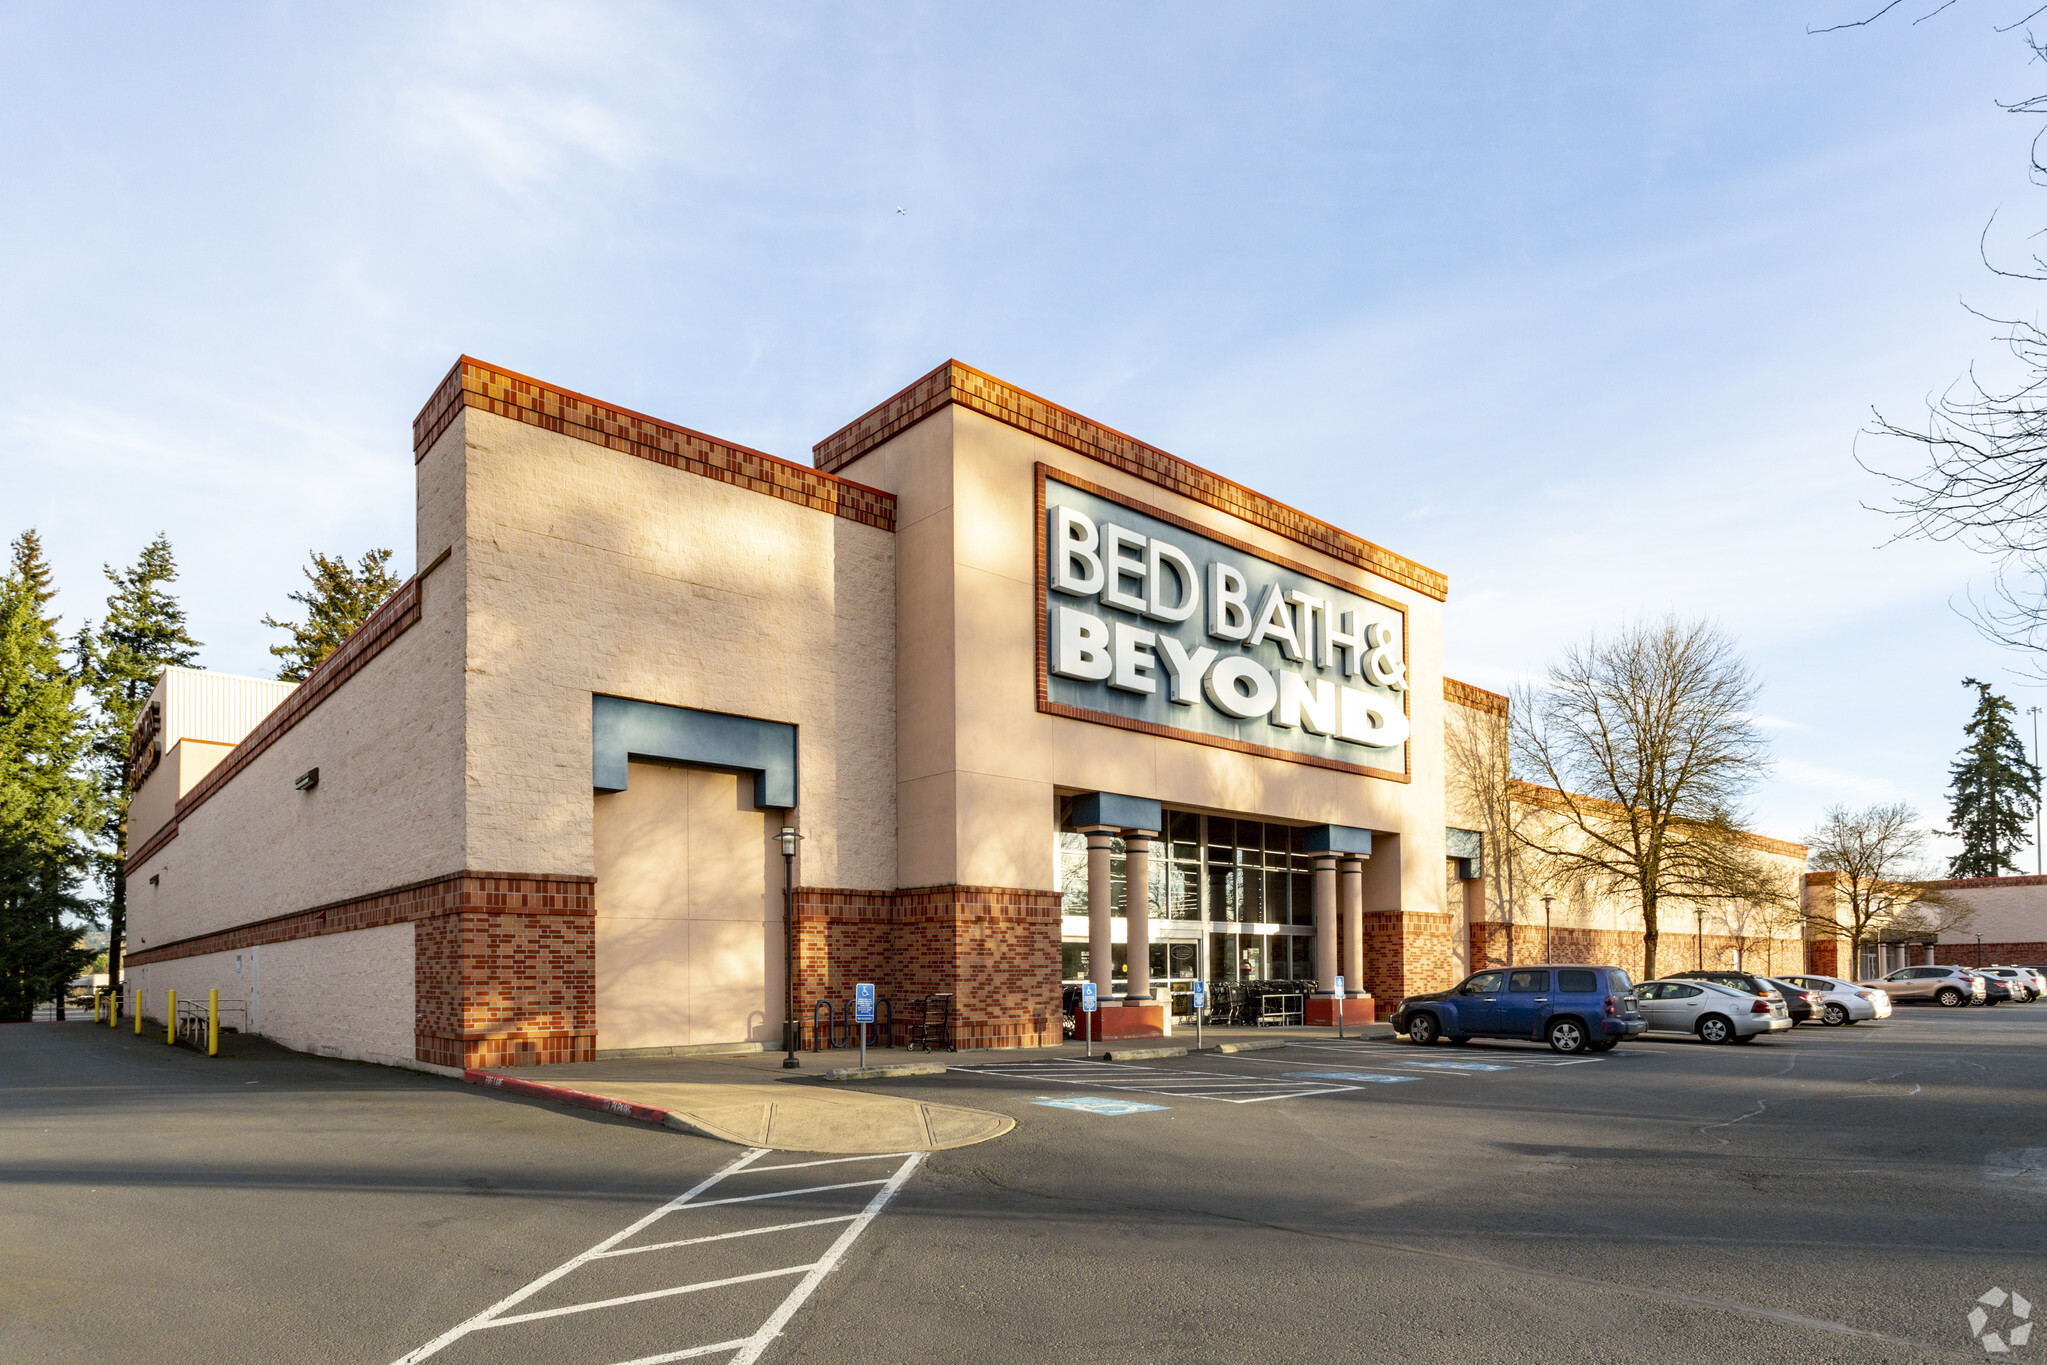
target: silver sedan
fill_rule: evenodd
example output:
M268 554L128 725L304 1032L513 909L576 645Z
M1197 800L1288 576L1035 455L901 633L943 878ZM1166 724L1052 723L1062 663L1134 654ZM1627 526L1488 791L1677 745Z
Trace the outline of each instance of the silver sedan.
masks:
M1816 996L1819 1016L1823 1023L1834 1026L1890 1018L1893 1003L1883 990L1834 978L1803 975L1787 977L1786 981Z
M1787 1031L1794 1026L1781 996L1764 997L1702 980L1662 980L1638 984L1634 992L1647 1024L1646 1033L1692 1033L1706 1043L1749 1042L1764 1034Z

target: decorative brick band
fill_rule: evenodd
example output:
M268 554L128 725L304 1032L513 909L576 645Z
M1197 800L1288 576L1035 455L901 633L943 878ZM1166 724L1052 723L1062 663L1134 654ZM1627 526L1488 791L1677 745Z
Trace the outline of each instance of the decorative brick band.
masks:
M1445 676L1443 683L1443 694L1445 702L1505 718L1509 713L1509 700L1506 696L1473 686Z
M2035 875L2014 875L1998 877L1936 880L1916 884L1943 890L1993 889L2047 886L2047 876ZM1821 874L1815 874L1807 880L1816 880ZM1823 874L1831 878L1833 874Z
M127 953L124 961L133 966L414 921L475 908L498 913L595 916L594 877L463 871L268 918Z
M1239 484L951 359L814 447L816 467L833 473L949 404L957 404L1280 535L1440 601L1447 597L1447 576Z
M413 422L417 463L464 407L472 407L640 458L892 532L895 526L895 499L892 494L634 412L463 356L440 384Z
M1931 959L1943 965L1963 966L1994 965L2001 963L2035 964L2047 962L2047 941L2008 941L1977 944L1941 943L1932 946Z
M367 664L422 618L421 576L415 575L400 586L380 607L246 736L196 786L177 801L172 820L129 856L126 867L130 875L177 835L180 823L364 668Z

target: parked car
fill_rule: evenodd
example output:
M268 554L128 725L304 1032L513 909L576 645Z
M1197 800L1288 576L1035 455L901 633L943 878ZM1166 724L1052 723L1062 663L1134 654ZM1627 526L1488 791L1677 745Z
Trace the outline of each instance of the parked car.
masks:
M1820 994L1790 983L1788 979L1772 978L1761 978L1784 998L1789 1015L1795 1025L1811 1022L1819 1018L1821 1014Z
M1889 1018L1892 1012L1891 999L1883 990L1861 986L1836 978L1802 975L1783 979L1817 997L1822 1022L1835 1027L1862 1021Z
M1767 998L1784 998L1783 993L1770 979L1740 970L1711 969L1672 973L1661 979L1692 980L1706 980L1722 986ZM1787 1011L1794 1025L1813 1016L1813 1007L1809 1002L1801 1001L1794 1007L1787 999Z
M1416 1045L1431 1045L1442 1037L1459 1044L1474 1037L1544 1040L1556 1052L1605 1051L1642 1033L1645 1023L1636 1006L1632 980L1624 969L1612 966L1540 964L1531 966L1494 969L1473 974L1451 990L1417 995L1402 1000L1391 1022Z
M2011 965L2013 970L2026 977L2036 998L2047 997L2047 971L2037 968L2023 965L2003 964L2001 965Z
M2022 969L1994 966L1977 970L1987 979L1987 983L2001 983L2007 986L2014 1001L2024 1003L2037 999L2043 992L2036 987L2033 974Z
M1916 966L1902 968L1878 980L1856 983L1863 987L1883 990L1897 1003L1937 1003L1945 1007L1958 1007L1973 1003L1983 1003L1989 995L1983 978L1966 969L1953 966Z
M1759 1035L1790 1030L1793 1026L1784 999L1773 991L1769 996L1695 978L1669 978L1637 985L1636 995L1649 1032L1691 1033L1708 1043L1750 1042Z

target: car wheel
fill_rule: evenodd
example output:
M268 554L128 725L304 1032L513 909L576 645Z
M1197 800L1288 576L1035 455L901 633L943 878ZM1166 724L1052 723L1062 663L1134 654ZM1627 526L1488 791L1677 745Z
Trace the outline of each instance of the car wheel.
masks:
M1585 1027L1579 1020L1566 1018L1552 1021L1547 1031L1547 1041L1553 1051L1564 1054L1576 1054L1586 1050L1588 1043Z
M1958 1007L1964 1003L1964 996L1960 990L1950 986L1939 991L1936 997L1938 1003L1944 1007Z
M1849 1023L1849 1013L1845 1006L1835 1003L1825 1005L1822 1017L1825 1024L1829 1026L1841 1026Z
M1728 1042L1734 1035L1733 1027L1730 1021L1719 1015L1709 1015L1699 1021L1697 1032L1701 1040L1709 1044L1722 1044Z
M1408 1034L1412 1043L1424 1046L1433 1044L1440 1035L1440 1026L1433 1014L1421 1013L1411 1017L1408 1022Z

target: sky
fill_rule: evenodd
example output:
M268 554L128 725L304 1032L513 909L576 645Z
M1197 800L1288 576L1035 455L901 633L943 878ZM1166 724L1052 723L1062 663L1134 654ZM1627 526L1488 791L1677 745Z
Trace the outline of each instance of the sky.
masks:
M951 356L1306 510L1448 574L1447 671L1495 690L1535 678L1566 645L1665 612L1720 621L1759 673L1775 768L1754 799L1756 829L1796 840L1830 804L1909 800L1936 826L1978 675L2026 707L2047 702L2025 659L1983 642L1955 608L1990 570L1962 547L1890 541L1883 486L1854 457L1909 469L1913 454L1858 435L1876 410L1907 420L1973 363L1997 372L1995 331L1964 307L2033 316L2039 287L1997 280L1980 253L2018 260L2047 217L2025 159L2037 123L1999 108L2047 87L1999 0L1899 10L1864 28L1809 33L1875 9L1867 0L1611 5L824 5L444 4L42 5L0 1L0 537L37 526L54 563L67 630L105 610L102 570L168 533L204 667L270 677L266 613L287 617L307 553L396 548L395 570L413 569L411 419L460 353L805 463L812 444Z

